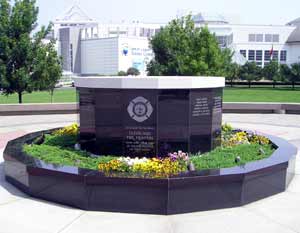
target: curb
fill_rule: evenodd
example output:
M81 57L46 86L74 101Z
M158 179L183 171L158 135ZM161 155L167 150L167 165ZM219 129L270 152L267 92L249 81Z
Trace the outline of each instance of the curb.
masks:
M16 104L0 105L0 116L24 115L35 115L54 114L75 114L79 112L78 109L78 104L76 103L56 103L52 104Z

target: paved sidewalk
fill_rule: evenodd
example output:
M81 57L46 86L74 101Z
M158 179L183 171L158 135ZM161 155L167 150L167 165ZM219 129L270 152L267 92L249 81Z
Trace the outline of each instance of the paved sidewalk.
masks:
M287 192L254 203L243 207L237 208L170 216L162 216L93 212L88 212L30 198L6 182L3 176L3 163L2 153L7 141L29 132L63 126L77 121L77 115L46 115L44 116L28 116L0 117L0 233L89 233L93 232L102 233L216 233L252 233L256 232L267 233L291 233L300 232L300 162L298 158L297 169L297 174ZM230 123L235 127L245 128L279 136L288 140L300 149L300 115L254 115L224 114L224 121Z

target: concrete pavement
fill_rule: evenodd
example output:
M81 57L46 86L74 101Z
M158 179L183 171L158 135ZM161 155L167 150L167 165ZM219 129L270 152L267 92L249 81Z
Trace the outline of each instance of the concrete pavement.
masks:
M29 132L63 126L77 121L77 115L44 115L40 116L0 116L0 233L14 233L18 232L27 233L89 233L93 232L110 233L182 233L251 233L256 232L271 233L291 233L300 232L300 161L298 157L296 176L287 192L262 200L246 206L237 208L170 216L143 215L96 212L88 212L34 199L27 196L13 187L4 180L2 151L7 141ZM262 115L258 114L252 115L225 114L223 118L225 122L231 123L235 127L244 128L275 135L287 139L300 149L300 115Z

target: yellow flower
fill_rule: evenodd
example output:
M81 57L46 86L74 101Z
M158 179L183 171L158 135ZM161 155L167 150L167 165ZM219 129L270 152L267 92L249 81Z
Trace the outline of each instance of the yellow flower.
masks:
M77 135L79 132L79 128L78 123L77 125L76 123L71 125L55 131L52 133L57 136L70 135Z

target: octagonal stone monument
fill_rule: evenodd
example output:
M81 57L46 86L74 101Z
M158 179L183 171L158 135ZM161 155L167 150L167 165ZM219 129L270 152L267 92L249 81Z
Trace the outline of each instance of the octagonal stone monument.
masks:
M225 84L224 78L218 77L185 77L181 76L169 77L162 76L160 77L83 77L75 79L75 85L79 93L80 105L80 139L82 146L96 154L139 157L167 156L168 153L180 150L194 154L199 152L203 153L211 150L220 145L221 141L222 105L223 88Z

